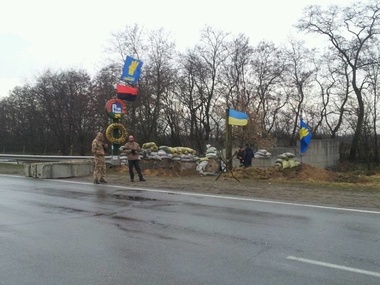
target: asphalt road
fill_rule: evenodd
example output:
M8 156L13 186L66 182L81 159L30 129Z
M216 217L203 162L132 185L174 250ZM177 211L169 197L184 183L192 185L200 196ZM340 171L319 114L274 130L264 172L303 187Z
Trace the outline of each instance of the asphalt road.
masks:
M159 191L149 189L71 182L67 180L41 180L0 174L0 284L219 284L380 284L380 212L355 209L341 209L230 197ZM144 183L135 183L141 187Z

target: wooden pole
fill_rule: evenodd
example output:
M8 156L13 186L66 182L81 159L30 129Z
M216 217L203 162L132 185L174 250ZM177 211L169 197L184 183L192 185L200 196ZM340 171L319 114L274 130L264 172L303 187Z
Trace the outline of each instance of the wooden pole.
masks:
M225 143L226 155L226 163L227 161L228 165L226 165L227 169L232 169L232 158L231 160L232 154L232 127L229 123L229 108L227 108L226 111L226 139Z

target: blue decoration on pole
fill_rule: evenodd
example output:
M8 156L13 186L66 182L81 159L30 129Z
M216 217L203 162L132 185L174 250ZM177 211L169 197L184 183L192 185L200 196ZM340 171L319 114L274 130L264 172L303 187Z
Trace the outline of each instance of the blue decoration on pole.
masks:
M143 63L142 61L133 58L129 56L127 56L125 62L123 70L121 77L121 80L130 83L135 84L137 83L140 76L141 70Z

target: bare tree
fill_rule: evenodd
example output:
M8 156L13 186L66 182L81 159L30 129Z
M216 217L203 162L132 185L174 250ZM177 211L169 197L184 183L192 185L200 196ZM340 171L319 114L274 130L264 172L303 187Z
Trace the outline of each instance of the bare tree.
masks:
M315 72L314 55L315 51L307 49L303 42L292 40L290 40L290 47L284 51L287 59L286 70L286 80L291 92L289 101L295 116L293 123L293 129L291 135L291 145L295 145L298 138L298 133L299 119L302 115L303 107L307 103L314 101L312 97L306 95L311 93L312 88L313 76Z
M366 69L367 73L367 78L368 86L365 93L365 101L367 102L368 110L367 114L368 120L368 128L371 129L372 139L373 137L373 144L369 146L373 155L373 159L375 163L379 163L380 161L379 144L378 140L379 116L378 110L380 106L380 95L379 91L380 85L380 68L378 64L368 66ZM374 58L373 61L378 62L380 61L379 53L379 49L375 49L370 55ZM366 149L369 150L369 148Z
M255 94L254 111L258 116L259 121L256 123L260 125L261 134L264 138L268 137L275 124L276 118L280 110L283 108L287 101L287 94L284 92L283 79L284 72L286 67L283 52L272 43L268 42L260 42L257 47L254 48L254 54L251 63L252 67L250 75L255 89Z
M252 87L249 80L249 74L251 66L250 63L253 53L253 49L249 44L249 40L245 35L240 34L229 43L228 44L228 49L229 55L228 59L223 62L220 78L221 84L221 88L220 92L224 95L227 105L234 109L249 112L248 107L251 103L253 94Z
M94 132L101 131L99 130L104 129L111 120L105 114L105 106L108 100L116 97L117 93L115 88L119 80L121 72L119 64L111 64L104 67L97 73L95 77L92 81L91 89L92 95L92 100L90 101L91 117L93 120ZM129 112L129 109L126 111ZM127 107L130 108L130 106Z
M162 29L150 32L147 59L144 65L144 75L139 84L139 96L138 107L136 108L136 112L139 116L142 122L136 124L139 128L139 132L143 137L143 139L156 140L164 133L163 130L166 124L163 120L162 111L164 108L164 97L169 96L169 92L174 84L175 64L174 60L176 55L175 50L175 43L171 39L170 33L169 33Z
M303 18L299 20L298 29L311 33L320 34L327 37L333 50L335 51L342 61L346 63L350 69L351 84L356 96L358 105L358 118L351 146L350 155L350 159L355 159L358 151L359 141L362 131L365 109L362 92L363 84L360 76L360 72L367 64L373 64L373 62L369 62L365 54L376 41L376 37L380 32L380 24L379 20L380 12L380 5L378 0L366 3L356 2L348 7L331 6L324 10L318 6L310 6L305 10Z
M26 84L25 86L14 88L10 93L9 97L2 100L0 106L1 110L0 139L2 150L5 150L17 152L29 152L36 153L41 152L44 148L44 138L46 134L41 117L43 114L40 109L38 103L32 94L30 86Z
M207 26L201 33L201 41L193 49L189 49L186 53L180 55L180 66L178 70L179 77L179 84L177 84L177 92L187 111L188 119L186 123L192 140L196 140L197 147L201 153L205 150L205 144L209 143L221 134L221 124L224 117L226 106L222 96L220 80L220 76L222 65L227 59L229 55L227 45L227 38L228 34L220 31L214 30Z
M252 103L254 94L252 82L250 81L249 74L251 70L250 62L253 54L253 48L250 46L248 38L242 34L240 34L227 44L229 56L223 63L220 74L220 86L219 91L223 96L227 107L247 113L252 121L253 121ZM257 141L257 132L253 130L247 131L248 126L243 128L236 128L233 133L233 141L238 144L241 145L248 142L252 143ZM252 128L256 127L255 123Z
M315 129L320 128L321 132L327 134L332 138L336 138L338 133L345 124L345 119L351 113L347 103L354 99L352 92L349 73L347 64L336 58L336 55L329 53L325 53L317 65L318 71L315 80L319 89L319 97L321 101L316 105L319 113L316 112L313 114L316 119Z
M55 73L51 71L48 71L37 79L37 83L33 90L37 99L40 103L44 113L45 126L50 130L53 135L50 139L53 139L59 150L63 155L67 155L71 153L73 148L77 143L78 134L80 143L85 143L83 136L86 126L92 125L91 120L88 115L87 101L91 99L90 92L90 78L85 72L79 71L68 71L59 73ZM85 146L81 145L81 152L83 155ZM90 144L89 139L86 143Z
M145 44L146 40L146 36L143 27L141 27L137 24L132 25L127 25L123 30L112 33L112 39L106 49L106 52L111 55L117 55L116 59L116 63L122 65L127 55L140 59L144 56L146 48Z
M199 63L199 71L197 75L196 87L202 101L202 109L204 115L200 119L205 131L204 136L204 140L209 142L212 129L212 119L214 108L217 107L219 99L221 95L218 91L218 84L220 72L223 63L229 56L228 50L226 42L228 34L224 32L215 30L210 27L206 27L201 33L201 40L195 49Z
M197 83L199 71L202 67L202 66L196 54L192 51L188 51L187 54L180 56L176 89L175 87L176 96L183 106L183 126L187 131L187 135L191 145L195 148L200 150L204 149L203 142L204 142L203 135L203 127L200 122L200 118L202 114L203 101L200 95L197 91Z

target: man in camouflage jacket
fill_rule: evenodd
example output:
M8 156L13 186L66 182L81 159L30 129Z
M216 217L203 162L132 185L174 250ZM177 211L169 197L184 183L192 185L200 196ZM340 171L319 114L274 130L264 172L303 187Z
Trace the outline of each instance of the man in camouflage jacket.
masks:
M103 143L103 134L100 132L98 132L95 138L92 143L92 152L94 156L94 164L95 162L94 169L94 183L97 184L103 183L107 183L105 179L104 178L106 170L105 155L105 146Z

